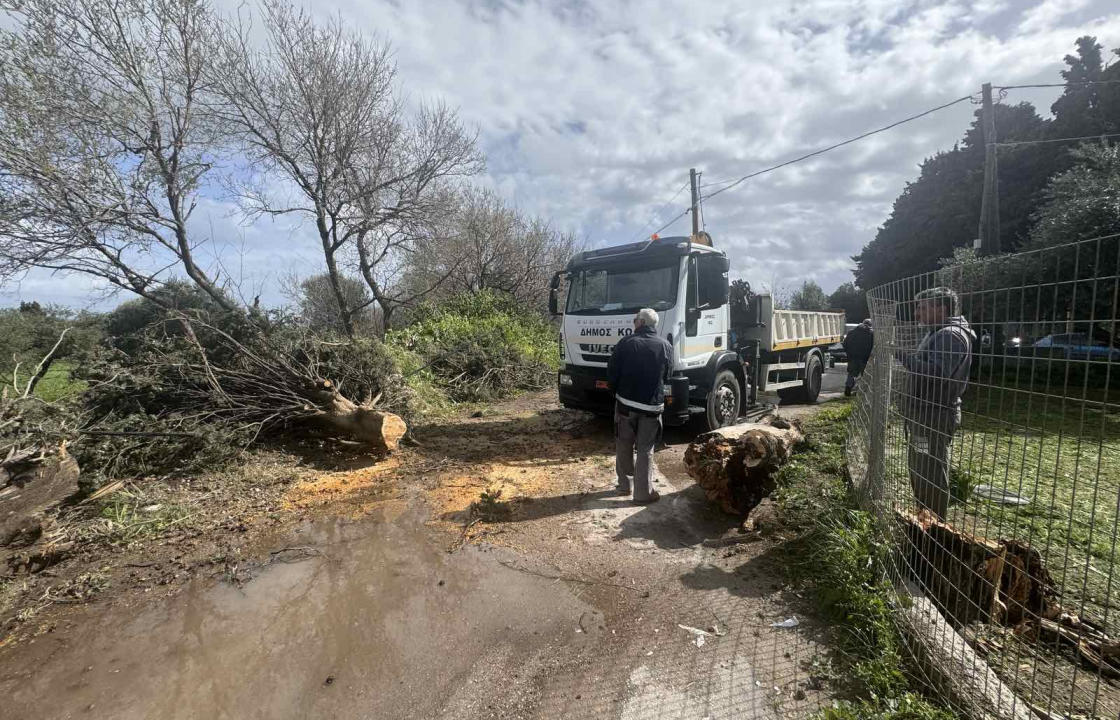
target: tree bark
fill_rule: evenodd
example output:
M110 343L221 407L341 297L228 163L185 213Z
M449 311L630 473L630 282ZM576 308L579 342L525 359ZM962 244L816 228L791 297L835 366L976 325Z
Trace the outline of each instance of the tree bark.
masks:
M702 435L690 444L685 454L685 463L690 476L705 490L708 498L730 514L741 515L747 513L774 489L773 475L776 469L787 461L795 446L804 439L799 427L780 418L773 418L767 423L751 423L726 427Z
M320 382L312 393L318 412L313 416L315 420L333 430L339 431L368 444L376 450L383 453L390 453L398 449L400 441L407 431L407 425L402 418L390 412L378 410L371 406L360 405L343 396L328 379Z
M29 544L39 537L44 512L78 490L79 469L75 460L68 454L64 446L53 450L33 448L20 452L12 452L6 457L0 456L0 546Z
M905 563L922 587L953 620L963 625L976 620L1015 627L1023 622L1057 618L1062 610L1057 600L1056 585L1043 564L1038 551L1016 540L995 540L971 535L956 529L922 509L917 515L896 510L896 518L906 538L903 551L908 554Z

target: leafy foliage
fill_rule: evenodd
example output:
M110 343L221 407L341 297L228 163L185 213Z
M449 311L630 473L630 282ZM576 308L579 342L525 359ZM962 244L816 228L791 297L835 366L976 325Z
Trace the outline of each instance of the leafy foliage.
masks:
M66 330L66 334L53 357L55 361L80 357L98 344L102 335L102 318L92 313L76 313L64 308L49 306L45 308L33 302L23 304L18 308L0 309L0 375L6 384L12 382L14 373L19 376L14 379L22 385L31 375L40 361L48 354ZM62 381L57 371L53 379Z
M1120 233L1120 146L1102 142L1083 145L1071 154L1074 164L1070 169L1055 176L1048 185L1043 195L1044 203L1034 215L1035 223L1027 249L1035 249Z
M520 306L510 297L491 290L455 296L438 304L426 304L418 308L411 326L388 333L386 342L421 358L423 372L455 401L478 400L503 396L518 389L535 389L547 386L559 365L558 349L555 330L543 317Z
M868 317L869 313L865 293L856 288L854 283L849 282L841 285L828 297L828 304L830 309L842 309L845 313L847 323L857 323Z
M808 310L812 311L829 309L829 298L815 281L807 280L802 285L792 296L789 304L791 310Z
M292 293L298 305L299 319L310 327L322 332L346 333L346 329L341 320L341 312L350 313L350 322L356 334L367 335L381 330L381 320L368 288L364 282L356 278L345 275L338 275L339 288L344 298L344 311L340 308L328 273L320 273L300 281Z

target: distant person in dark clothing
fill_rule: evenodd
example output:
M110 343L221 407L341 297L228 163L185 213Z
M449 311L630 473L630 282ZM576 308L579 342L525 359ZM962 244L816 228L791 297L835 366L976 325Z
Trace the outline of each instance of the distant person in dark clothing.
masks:
M930 510L942 519L946 515L950 496L949 468L951 443L955 432L961 423L961 398L967 387L976 337L965 318L959 315L959 298L951 288L938 287L921 292L915 297L917 322L928 330L915 351L899 351L897 357L907 371L907 383L902 398L902 409L909 441L908 464L911 484L919 507Z
M608 365L609 385L616 395L615 417L617 491L621 495L630 495L633 480L633 503L646 504L657 501L660 496L653 488L651 468L654 446L662 431L661 415L664 408L664 385L668 383L672 364L672 348L664 339L657 337L655 331L659 318L654 310L646 308L639 311L634 320L634 332L617 343Z
M845 396L850 396L858 378L863 372L872 352L874 341L872 323L870 319L865 319L862 323L851 330L844 339L842 344L847 355L847 376L845 384Z

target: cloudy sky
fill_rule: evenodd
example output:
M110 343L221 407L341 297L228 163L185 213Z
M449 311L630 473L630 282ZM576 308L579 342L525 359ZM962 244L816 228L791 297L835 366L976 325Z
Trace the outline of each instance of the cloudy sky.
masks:
M1079 35L1094 34L1107 49L1120 46L1120 8L1114 0L986 0L943 2L890 0L751 0L658 2L509 0L317 0L314 13L341 16L348 25L392 43L403 91L414 101L444 99L477 129L489 166L481 181L498 189L508 200L597 246L641 239L685 208L688 168L701 170L704 183L719 183L977 91L982 83L1058 82L1062 59ZM907 180L914 179L921 158L952 146L970 121L975 106L965 103L887 133L745 183L705 204L704 219L717 244L730 250L733 274L762 285L792 286L812 277L828 291L850 279L851 255L872 237ZM199 226L225 240L224 263L249 289L277 300L277 278L316 264L308 227L241 222L228 201L210 198L197 213ZM87 305L92 287L77 279L35 275L0 291L0 304L33 298ZM1013 91L1004 102L1031 101L1047 113L1054 91ZM687 233L689 220L684 217L661 234ZM241 0L221 0L218 5L234 9Z

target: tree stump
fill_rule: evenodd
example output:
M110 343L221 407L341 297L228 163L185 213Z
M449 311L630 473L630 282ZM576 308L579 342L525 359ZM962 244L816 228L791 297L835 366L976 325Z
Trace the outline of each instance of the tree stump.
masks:
M923 509L916 515L896 510L896 518L905 537L906 566L925 591L953 620L963 626L975 620L1014 627L1026 620L1053 619L1061 614L1055 583L1045 567L1038 551L1017 540L992 540L960 531Z
M727 513L741 516L746 514L774 489L773 472L787 461L795 446L804 439L799 427L780 418L773 418L767 423L751 423L726 427L701 435L689 445L684 458L689 475L704 489L708 499L717 504Z

